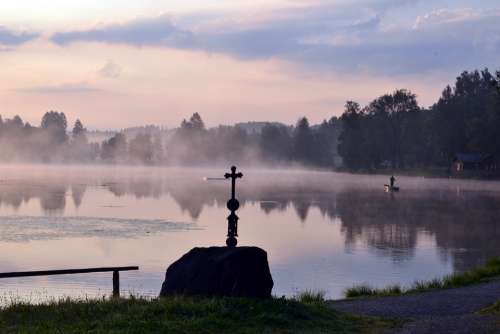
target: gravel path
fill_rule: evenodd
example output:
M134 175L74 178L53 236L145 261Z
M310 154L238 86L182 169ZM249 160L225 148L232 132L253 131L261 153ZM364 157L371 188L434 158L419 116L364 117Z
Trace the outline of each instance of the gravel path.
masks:
M461 288L432 291L408 295L389 297L348 300L332 301L331 306L335 309L348 313L368 315L389 318L408 320L402 327L394 331L394 333L500 333L500 328L497 317L491 316L484 316L473 313L500 300L500 279L489 282Z

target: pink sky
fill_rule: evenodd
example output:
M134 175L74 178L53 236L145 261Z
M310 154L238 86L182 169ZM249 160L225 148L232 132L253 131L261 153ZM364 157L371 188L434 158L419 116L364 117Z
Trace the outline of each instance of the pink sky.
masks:
M314 123L341 114L346 100L356 100L363 104L380 95L403 87L415 92L422 106L427 107L436 101L445 85L452 82L460 71L500 65L495 59L500 45L494 36L488 38L481 33L491 31L500 14L493 1L478 2L475 8L445 5L446 1L429 2L385 0L375 7L371 1L361 0L355 6L343 1L197 1L111 1L104 6L95 1L44 1L24 0L18 6L0 4L0 62L3 66L0 84L0 113L5 119L17 115L37 126L44 111L53 110L65 112L71 122L80 117L88 128L114 129L137 125L155 124L173 127L195 112L199 112L208 125L227 124L243 121L279 121L292 124L301 116L306 116Z

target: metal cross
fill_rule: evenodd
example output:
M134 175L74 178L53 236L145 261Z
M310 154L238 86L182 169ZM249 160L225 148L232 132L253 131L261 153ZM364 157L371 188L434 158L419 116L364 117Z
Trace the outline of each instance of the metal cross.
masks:
M235 193L236 179L238 178L242 178L244 174L240 173L236 173L236 166L232 166L231 169L231 173L227 173L224 175L226 179L231 178L232 183L232 187L231 198L234 199L235 199Z
M238 216L234 213L239 209L239 201L235 197L236 179L244 177L242 173L236 173L236 167L232 165L231 169L231 173L227 173L223 176L227 179L231 178L232 185L231 186L231 198L227 203L227 207L231 212L229 216L227 217L228 221L228 232L226 242L227 247L234 247L237 245L237 241L236 237L238 236L237 231Z

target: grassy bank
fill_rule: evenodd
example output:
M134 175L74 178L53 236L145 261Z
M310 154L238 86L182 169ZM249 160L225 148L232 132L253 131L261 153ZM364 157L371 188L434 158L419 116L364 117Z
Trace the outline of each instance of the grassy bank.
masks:
M500 301L496 302L498 303L493 304L493 305L481 310L479 313L484 315L487 314L491 314L495 315L500 316Z
M111 300L102 300L80 301L64 300L43 305L34 305L17 303L0 310L0 333L187 333L331 333L335 332L348 333L373 333L387 327L389 323L374 319L341 314L329 308L319 295L307 294L294 300L286 299L256 300L233 298L203 298L177 297L149 300L134 298Z
M387 296L422 292L437 289L455 288L469 285L477 283L500 276L500 258L495 258L487 262L485 266L477 268L467 272L451 274L442 278L428 281L417 281L409 287L405 288L398 285L394 285L384 288L373 288L368 285L361 285L350 288L345 291L345 297L347 298Z

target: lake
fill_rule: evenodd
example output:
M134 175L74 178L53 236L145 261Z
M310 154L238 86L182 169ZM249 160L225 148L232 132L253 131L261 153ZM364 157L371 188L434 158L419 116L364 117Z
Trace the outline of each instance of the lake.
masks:
M388 177L291 170L268 170L246 169L242 166L244 178L237 183L237 197L240 201L239 245L256 245L267 250L275 285L272 294L291 296L306 290L322 290L330 298L340 298L346 288L362 282L381 287L392 283L409 284L416 280L430 279L481 265L489 258L500 255L500 183L494 182L398 177L399 193L385 193L382 188ZM150 167L2 166L0 170L0 272L111 266L139 265L141 271L121 273L122 294L133 293L138 295L153 296L158 295L167 266L195 246L224 245L227 231L227 215L226 202L230 195L230 181L206 181L205 177L220 177L230 169L162 168ZM0 280L0 298L4 301L20 299L36 302L62 296L93 297L110 294L112 289L111 273L104 273Z

